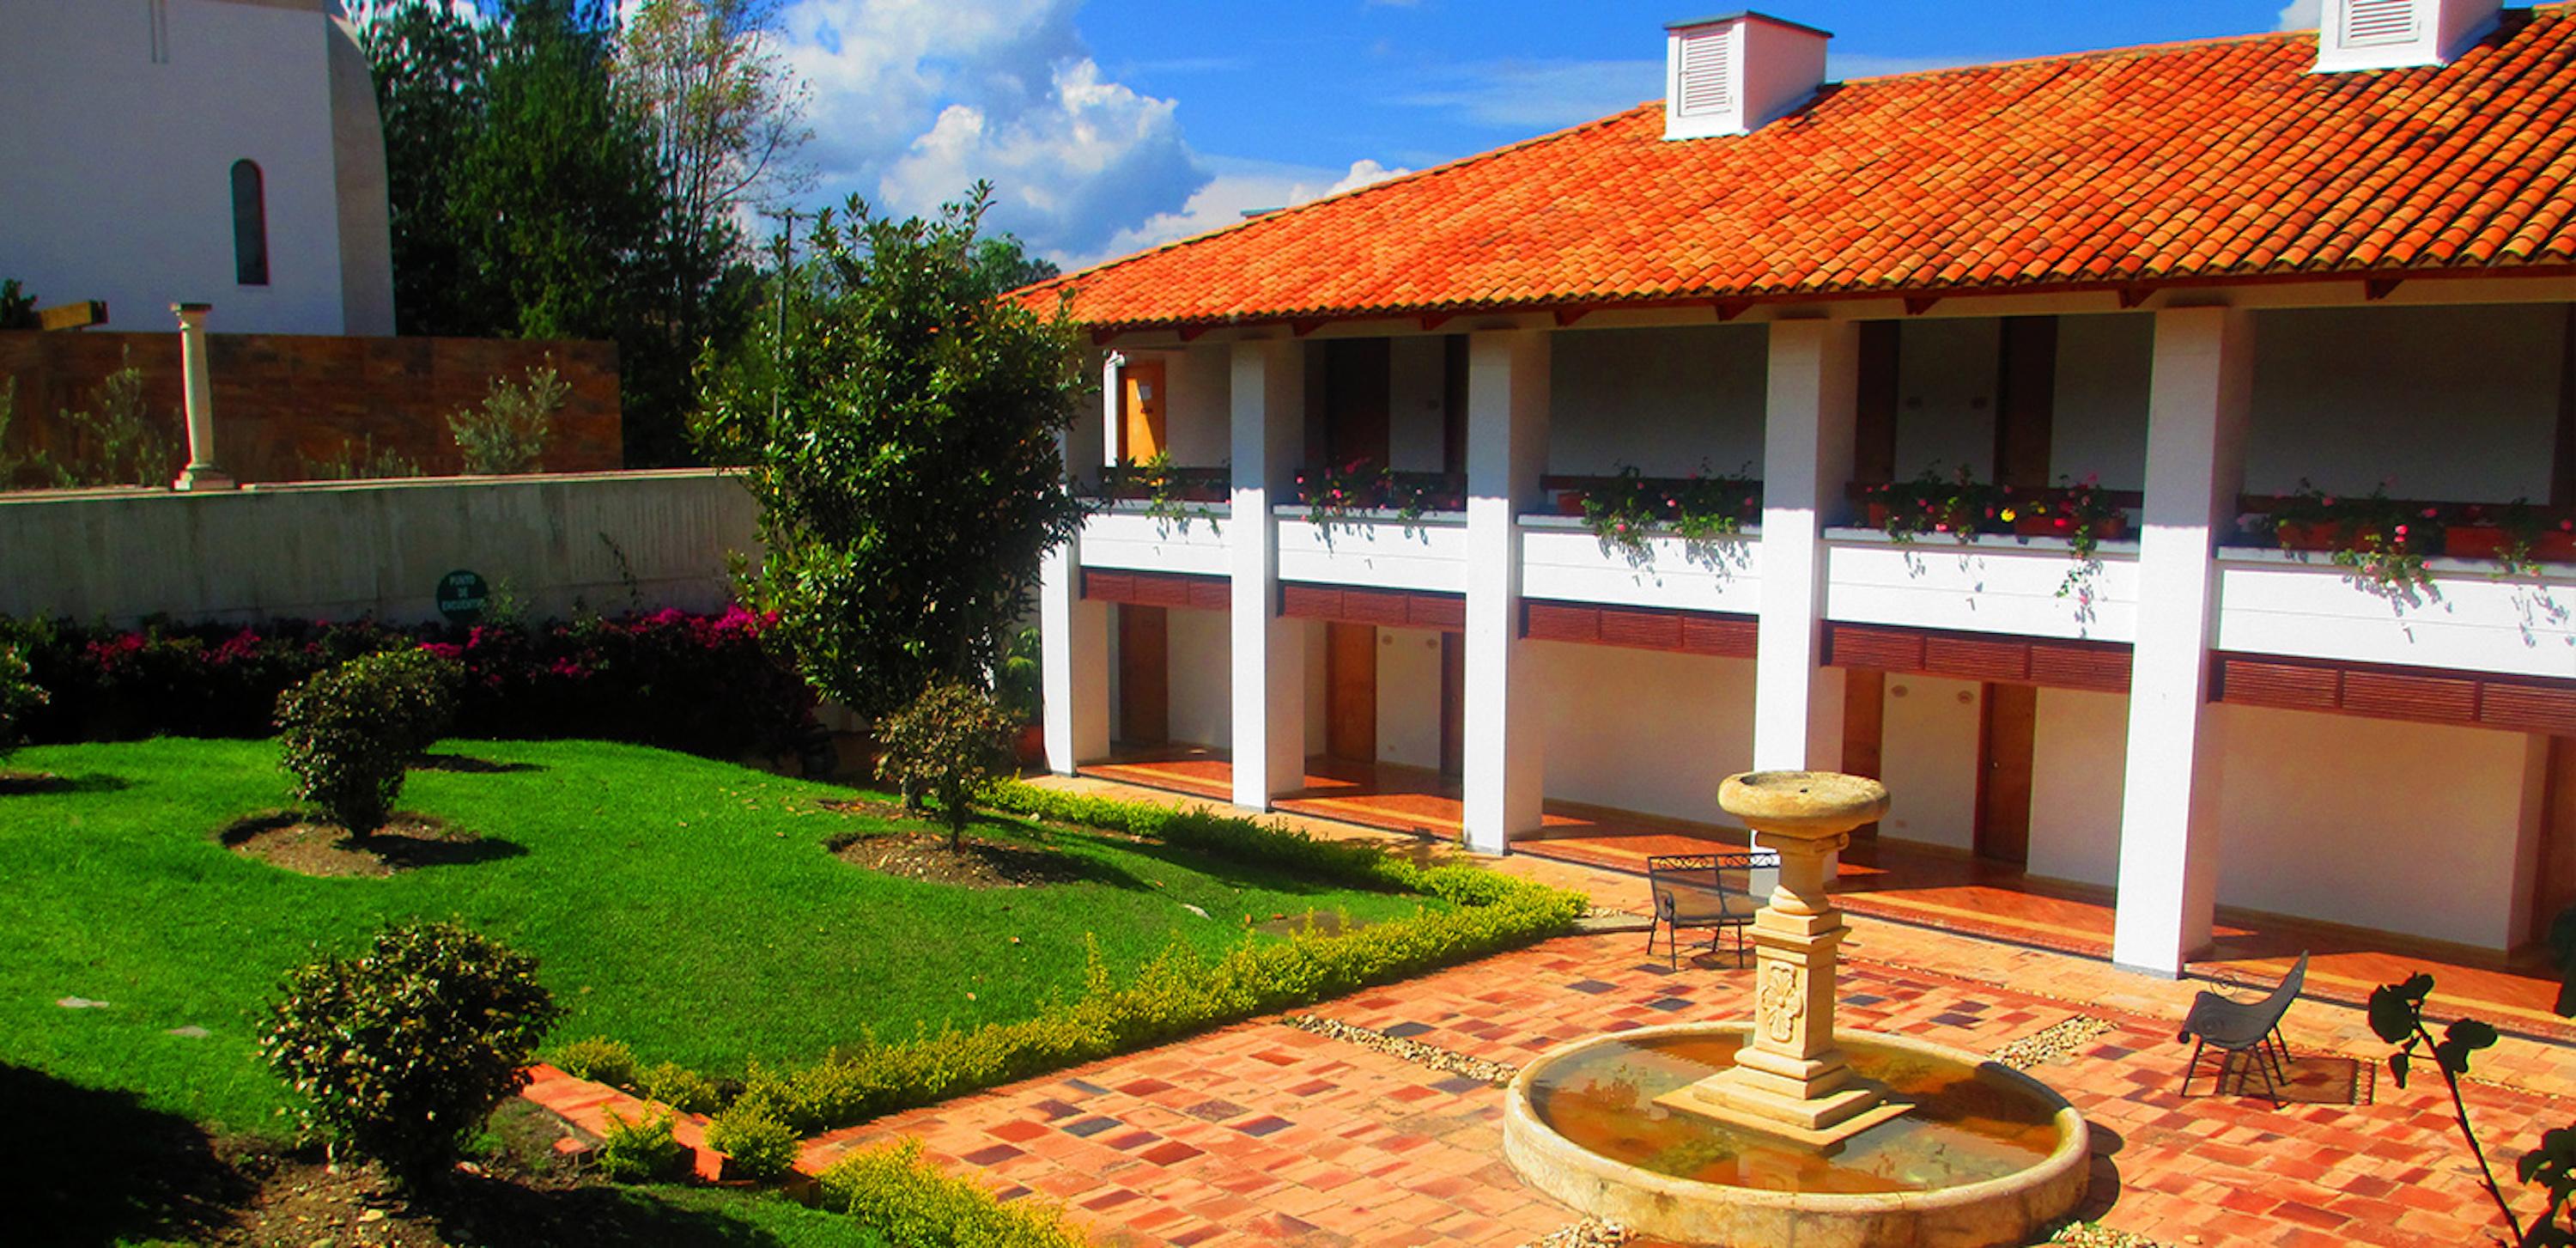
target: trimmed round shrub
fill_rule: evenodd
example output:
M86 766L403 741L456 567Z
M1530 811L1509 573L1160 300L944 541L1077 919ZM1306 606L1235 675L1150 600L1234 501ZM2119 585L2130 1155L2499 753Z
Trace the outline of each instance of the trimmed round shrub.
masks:
M356 835L372 833L388 819L411 762L444 732L453 715L460 676L452 662L418 649L367 655L314 675L279 698L277 714L283 764L297 779L293 796L314 803L326 817Z
M411 1183L445 1173L494 1107L524 1084L524 1069L562 1010L536 978L537 962L455 923L415 921L388 926L359 957L324 959L289 971L260 1038L261 1052L273 1070L308 1101L309 1121L362 1155L379 1161L401 1182Z
M729 1158L735 1171L742 1177L758 1181L769 1181L787 1173L800 1155L800 1141L796 1132L776 1117L754 1105L738 1105L711 1119L706 1134L707 1145Z
M689 1151L675 1139L675 1118L668 1113L648 1114L640 1121L631 1123L611 1110L607 1115L608 1126L596 1155L603 1175L619 1183L643 1183L678 1175Z
M952 843L961 838L969 817L969 799L998 776L1008 774L1014 761L1011 743L1017 727L986 690L964 682L948 681L933 685L907 707L884 718L877 729L884 754L879 776L897 786L907 807L920 811L926 798L936 803L938 814L950 830Z
M565 1045L554 1055L553 1064L565 1073L575 1078L622 1086L632 1082L636 1073L636 1060L628 1045L605 1037L591 1037Z
M5 758L21 741L21 721L50 700L46 692L34 683L30 666L16 645L0 645L0 758Z
M673 1062L666 1061L642 1070L638 1076L639 1089L647 1099L657 1101L683 1113L713 1113L722 1101L720 1090L713 1081L693 1070Z

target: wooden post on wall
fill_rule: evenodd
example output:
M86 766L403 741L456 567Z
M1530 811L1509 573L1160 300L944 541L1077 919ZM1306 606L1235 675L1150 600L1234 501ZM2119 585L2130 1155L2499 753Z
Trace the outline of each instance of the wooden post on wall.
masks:
M1899 379L1901 321L1864 321L1860 326L1852 480L1859 484L1882 484L1894 480Z
M2017 489L2042 489L2052 484L2051 463L2057 324L2054 316L2009 317L2002 320L1997 377L1997 402L1994 468L1996 482Z

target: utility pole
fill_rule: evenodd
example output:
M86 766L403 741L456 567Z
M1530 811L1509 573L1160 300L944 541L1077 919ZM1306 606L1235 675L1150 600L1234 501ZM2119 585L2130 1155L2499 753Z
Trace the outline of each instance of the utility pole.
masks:
M775 298L775 321L773 343L773 429L783 413L783 396L787 282L790 278L795 226L800 214L793 207L777 210L764 210L763 215L783 220L783 225L775 244L776 264L774 274Z

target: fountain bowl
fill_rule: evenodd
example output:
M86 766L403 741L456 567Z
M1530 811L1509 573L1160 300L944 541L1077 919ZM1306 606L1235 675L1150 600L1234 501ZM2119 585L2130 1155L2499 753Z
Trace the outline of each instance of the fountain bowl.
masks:
M1541 1106L1569 1074L1659 1046L1729 1049L1752 1028L1746 1021L1649 1027L1589 1037L1556 1048L1527 1065L1506 1092L1504 1143L1506 1159L1528 1183L1575 1208L1643 1235L1720 1248L1968 1248L2029 1242L2083 1201L2090 1185L2090 1138L2081 1114L2043 1083L1972 1053L1893 1034L1844 1032L1840 1037L1889 1061L1975 1075L1984 1097L2018 1098L2030 1160L1994 1163L2005 1172L1953 1185L1906 1190L1852 1191L1800 1190L1679 1177L1595 1151L1560 1132ZM1863 1156L1874 1149L1873 1129L1821 1156ZM1792 1158L1797 1145L1779 1142ZM1921 1130L1920 1124L1885 1129Z

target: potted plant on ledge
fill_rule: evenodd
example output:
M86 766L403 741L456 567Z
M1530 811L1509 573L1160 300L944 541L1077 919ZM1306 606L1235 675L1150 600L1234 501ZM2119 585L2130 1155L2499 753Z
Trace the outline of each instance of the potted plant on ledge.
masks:
M1606 546L1618 547L1634 557L1646 554L1648 536L1665 528L1689 542L1703 542L1737 533L1761 512L1761 484L1746 471L1732 476L1711 476L1705 466L1691 477L1677 480L1644 477L1637 467L1623 464L1608 483L1580 492L1580 511L1588 529Z
M2364 584L2387 592L2408 593L2431 586L2431 578L2424 560L2443 551L2443 516L2439 507L2414 505L2387 496L2387 481L2360 498L2324 493L2303 477L2297 491L2278 502L2271 512L2273 534L2283 551L2330 552L2332 561Z
M2444 534L2444 552L2453 558L2493 559L2503 567L2502 575L2540 575L2542 563L2576 563L2576 517L2547 520L2524 499L2519 498L2507 505L2469 504L2459 507L2450 519Z

